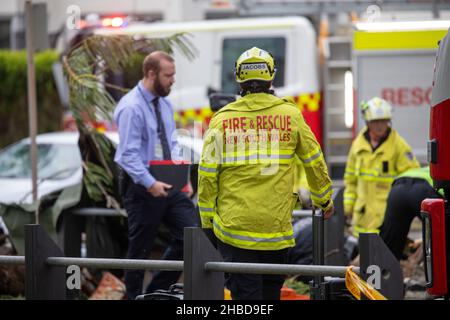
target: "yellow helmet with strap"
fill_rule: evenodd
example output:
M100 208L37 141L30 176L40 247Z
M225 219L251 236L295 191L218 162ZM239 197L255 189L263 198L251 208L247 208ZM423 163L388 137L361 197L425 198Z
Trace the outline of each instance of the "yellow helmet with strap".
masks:
M392 117L392 106L385 100L378 97L375 97L366 102L362 101L360 105L363 115L365 121L384 120L390 120Z
M235 67L236 82L241 83L251 80L268 81L272 81L275 75L275 65L274 60L271 54L264 50L260 49L256 47L253 47L240 55L236 62Z

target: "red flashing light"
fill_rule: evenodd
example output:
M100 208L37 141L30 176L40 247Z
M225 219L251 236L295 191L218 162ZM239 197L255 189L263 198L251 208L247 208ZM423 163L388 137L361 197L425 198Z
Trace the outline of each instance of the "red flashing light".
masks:
M105 27L110 27L112 24L112 19L110 18L106 18L102 19L102 26Z
M102 26L105 27L111 27L116 28L121 27L123 26L125 21L123 17L108 17L102 19Z
M111 22L111 26L114 27L121 27L123 25L124 21L125 20L121 17L116 17L112 18Z
M78 23L78 29L82 29L86 27L87 27L87 22L84 20L80 20Z

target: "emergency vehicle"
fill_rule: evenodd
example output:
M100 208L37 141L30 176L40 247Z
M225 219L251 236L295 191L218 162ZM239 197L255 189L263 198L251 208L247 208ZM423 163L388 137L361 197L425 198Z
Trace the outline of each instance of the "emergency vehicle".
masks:
M429 109L431 102L433 67L439 42L445 35L450 25L450 21L410 21L406 22L388 22L356 23L353 34L353 66L355 97L355 101L368 100L375 96L382 98L390 103L393 107L393 126L413 149L415 155L421 163L427 163L427 140L429 129ZM361 112L355 111L355 134L365 125ZM355 102L355 108L359 106Z
M450 119L450 31L445 38L441 40L438 53L436 59L433 83L431 105L430 132L428 144L428 160L430 164L430 171L435 188L442 188L445 195L444 199L425 199L422 203L422 209L424 252L425 270L428 292L432 295L449 298L450 272L450 256L449 252L450 242L450 157L450 126L446 125Z

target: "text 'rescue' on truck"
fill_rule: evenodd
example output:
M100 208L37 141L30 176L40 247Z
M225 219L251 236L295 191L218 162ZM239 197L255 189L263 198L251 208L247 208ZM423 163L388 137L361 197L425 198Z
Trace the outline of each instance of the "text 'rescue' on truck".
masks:
M413 149L415 155L421 163L427 163L427 141L429 130L429 110L431 103L433 72L439 41L445 36L450 25L450 21L410 21L400 22L356 23L353 34L353 67L356 101L367 100L375 96L383 98L393 106L393 126ZM360 112L355 109L356 122L356 133L365 125Z

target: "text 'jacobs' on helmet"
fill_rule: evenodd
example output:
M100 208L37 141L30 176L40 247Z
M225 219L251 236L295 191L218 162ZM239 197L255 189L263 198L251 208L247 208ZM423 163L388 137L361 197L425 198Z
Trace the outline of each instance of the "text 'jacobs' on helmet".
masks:
M245 82L250 80L271 81L273 80L276 72L274 60L271 54L265 50L254 47L241 54L237 60L235 65L235 69L236 81L239 83Z

